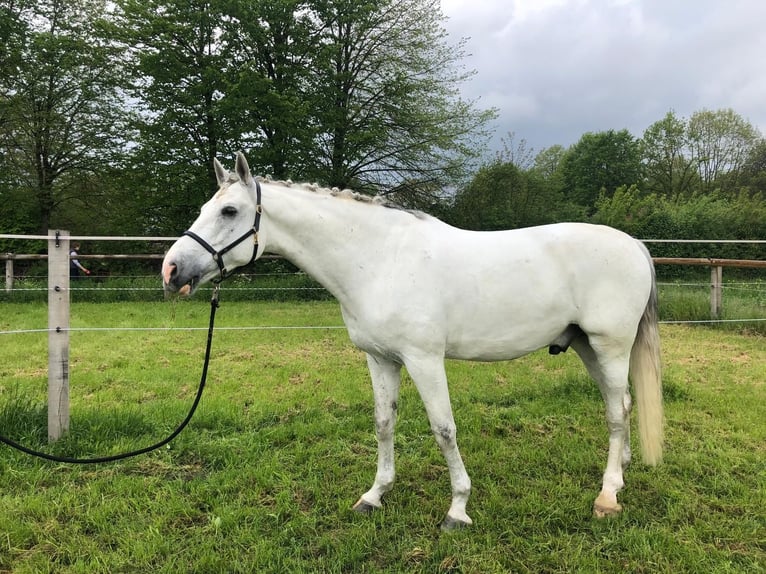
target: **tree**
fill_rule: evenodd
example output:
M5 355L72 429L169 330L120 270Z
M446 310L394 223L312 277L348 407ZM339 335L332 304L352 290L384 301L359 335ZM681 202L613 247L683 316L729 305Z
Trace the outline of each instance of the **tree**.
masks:
M254 167L277 177L310 179L334 186L387 192L409 207L429 208L445 189L464 178L469 162L479 153L474 141L484 135L493 111L480 112L457 96L458 84L471 75L456 69L463 49L446 45L439 4L434 0L380 0L365 4L349 0L146 0L116 0L118 8L111 31L130 53L135 66L131 93L143 110L135 162L144 167L142 175L147 204L154 207L153 226L160 227L188 219L215 184L211 158L234 149L245 149Z
M222 25L227 21L226 9L229 5L226 0L115 0L116 10L106 27L110 36L129 54L130 72L125 79L125 88L140 111L136 121L138 135L132 158L131 184L141 190L136 199L145 205L147 232L165 232L178 229L193 219L199 207L217 187L212 159L232 153L240 147L240 131L236 125L239 118L224 114L222 102L229 86L227 78L234 66L230 59Z
M719 187L724 191L732 192L737 189L742 168L750 153L761 138L757 129L731 109L712 111L704 109L693 114L688 122L688 137L692 160L696 164L701 182L702 191L708 193Z
M752 192L757 192L766 195L766 139L760 139L750 151L748 157L743 165L741 181L743 187Z
M619 131L609 130L604 132L584 134L579 141L570 148L562 159L562 173L564 180L564 192L568 200L591 210L602 191L610 197L619 186L642 183L643 177L643 166L641 160L640 144L626 129Z
M550 187L541 174L533 169L522 170L512 163L496 161L480 168L470 183L458 192L448 218L449 222L463 228L477 230L490 230L509 229L550 223L571 218L572 211L564 201L560 191Z
M540 151L535 157L532 168L542 177L549 181L561 176L561 168L566 151L564 147L560 145L554 145Z
M7 177L11 181L13 189L0 190L0 201L11 194L20 195L31 211L28 216L38 230L45 232L53 222L62 222L65 208L76 200L86 207L101 198L101 187L83 185L106 166L118 161L127 137L123 112L117 87L118 61L113 46L99 40L93 24L106 7L106 0L41 0L28 4L17 4L18 11L3 19L21 26L15 33L3 32L10 44L7 55L2 62L6 72L2 77L2 104L0 141Z
M317 124L322 127L318 137L319 180L341 187L352 186L363 190L389 193L408 205L424 205L439 198L433 194L462 180L471 161L475 158L494 110L478 111L474 104L460 99L458 89L471 75L458 67L464 44L448 45L439 0L380 0L362 3L351 0L317 0L314 4L318 17L324 25L317 61Z
M29 9L26 1L2 0L0 4L0 41L5 48L0 54L0 77L4 78L15 72L20 63L22 47L24 43L24 39L28 31L28 24L24 17L24 13ZM4 89L9 88L5 84ZM8 95L3 93L4 97Z
M534 149L528 146L527 141L523 138L517 141L515 132L509 132L506 138L501 138L503 149L496 153L495 161L501 163L510 163L516 166L519 170L525 171L531 168L534 164L535 160Z
M323 24L316 18L308 0L239 0L233 3L232 18L224 25L226 32L224 40L231 45L231 58L236 61L226 97L221 101L226 113L241 123L243 144L249 151L250 163L255 170L262 170L278 179L306 179L313 170L308 167L316 164L315 145L319 128L314 113L316 106L314 92L321 88L315 85L314 60Z
M677 199L691 193L694 185L697 181L697 172L690 156L690 145L686 120L677 117L673 111L669 111L663 119L653 124L644 132L642 140L642 148L647 170L647 191L672 199Z

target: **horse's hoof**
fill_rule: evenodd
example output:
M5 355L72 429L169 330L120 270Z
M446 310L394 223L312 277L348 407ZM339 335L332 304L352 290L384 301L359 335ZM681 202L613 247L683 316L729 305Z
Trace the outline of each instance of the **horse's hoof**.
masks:
M368 502L360 498L354 505L353 508L354 511L361 514L368 514L379 508Z
M440 527L442 531L447 532L456 530L460 530L469 527L470 523L465 521L453 518L448 515L442 522Z
M622 510L622 506L618 504L615 506L605 506L598 504L594 504L593 510L593 514L595 518L600 519L606 518L612 516L618 515Z

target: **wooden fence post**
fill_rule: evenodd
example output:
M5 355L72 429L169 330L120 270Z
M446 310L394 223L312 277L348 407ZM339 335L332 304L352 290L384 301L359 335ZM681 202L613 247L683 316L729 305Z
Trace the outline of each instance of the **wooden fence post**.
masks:
M69 318L70 308L69 269L69 231L49 230L48 249L48 418L48 437L50 442L56 441L69 430Z
M6 253L5 274L5 291L8 292L12 291L13 285L13 253Z
M722 266L711 266L711 294L710 302L711 316L714 320L719 318L722 310Z

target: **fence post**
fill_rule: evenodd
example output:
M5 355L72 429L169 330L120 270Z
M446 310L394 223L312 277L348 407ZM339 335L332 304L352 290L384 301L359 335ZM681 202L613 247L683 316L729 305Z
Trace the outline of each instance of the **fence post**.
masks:
M711 291L710 300L711 318L715 319L719 319L722 309L722 266L711 266Z
M5 292L11 292L13 287L13 253L6 253L5 274Z
M69 231L48 230L48 251L48 421L48 437L50 442L58 440L69 429L69 314L70 300L69 277Z

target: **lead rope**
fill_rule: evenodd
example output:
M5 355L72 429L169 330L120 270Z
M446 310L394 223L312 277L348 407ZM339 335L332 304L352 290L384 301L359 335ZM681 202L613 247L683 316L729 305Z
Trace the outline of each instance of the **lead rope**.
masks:
M26 447L12 440L0 435L0 442L29 455L54 462L73 464L94 464L111 462L130 458L156 450L166 445L181 433L191 420L200 402L206 382L208 368L211 350L216 310L219 305L218 297L219 285L215 284L211 301L211 308L204 363L196 397L186 417L180 424L169 436L157 443L144 448L115 455L91 458L75 458L52 455Z

